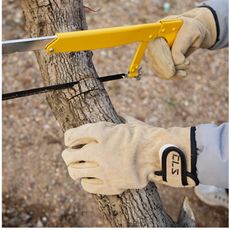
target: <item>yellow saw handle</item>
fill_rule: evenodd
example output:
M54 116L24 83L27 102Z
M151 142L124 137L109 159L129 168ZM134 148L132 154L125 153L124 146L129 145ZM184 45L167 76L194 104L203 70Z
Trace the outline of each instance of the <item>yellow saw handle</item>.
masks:
M53 53L72 52L101 49L104 48L108 48L134 43L138 41L139 45L136 52L128 71L128 77L138 77L138 72L139 66L144 54L146 48L149 42L157 38L161 37L165 39L170 47L171 47L176 37L177 33L181 27L183 23L183 21L179 19L171 19L167 20L162 20L156 23L144 24L118 27L89 30L71 32L61 33L57 33L56 36L57 37L46 46L46 50L49 54Z

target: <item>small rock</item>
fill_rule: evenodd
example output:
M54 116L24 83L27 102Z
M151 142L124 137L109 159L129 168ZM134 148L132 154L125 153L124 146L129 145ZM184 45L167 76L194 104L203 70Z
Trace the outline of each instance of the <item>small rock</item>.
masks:
M30 220L31 218L31 216L26 213L21 213L20 216L21 219L26 222Z
M37 222L36 227L43 227L43 224L41 220L39 219Z
M189 106L189 102L188 101L184 101L184 104L186 107Z
M48 220L46 216L43 216L42 218L42 222L45 223L47 223Z

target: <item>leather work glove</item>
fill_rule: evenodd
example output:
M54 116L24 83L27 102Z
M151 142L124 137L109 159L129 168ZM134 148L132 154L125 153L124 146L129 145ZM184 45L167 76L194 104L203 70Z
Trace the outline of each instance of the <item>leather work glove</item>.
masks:
M171 50L167 43L163 38L159 38L149 43L146 54L150 66L156 73L159 78L166 79L181 79L186 77L189 64L187 57L192 53L199 48L211 48L215 44L217 36L217 32L216 25L214 17L212 13L208 8L204 7L199 7L201 8L196 8L177 16L170 16L165 19L169 19L178 18L183 20L183 24L178 33L175 40Z
M116 124L108 122L101 122L90 124L67 130L65 134L65 144L68 148L63 151L62 156L68 168L69 175L75 180L80 179L83 189L91 193L109 195L120 194L128 189L140 189L146 186L149 181L153 181L162 183L176 187L189 187L194 186L199 183L196 174L196 151L194 138L195 132L194 128L175 128L165 129L152 127L142 122L130 117L125 117L127 123L123 124Z

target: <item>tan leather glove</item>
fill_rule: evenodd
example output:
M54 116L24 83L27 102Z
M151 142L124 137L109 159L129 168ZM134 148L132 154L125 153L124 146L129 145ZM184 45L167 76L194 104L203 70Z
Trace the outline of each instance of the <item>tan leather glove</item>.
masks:
M191 186L195 186L198 182L195 171L195 151L193 162L191 155L191 128L174 128L166 129L153 127L129 117L125 117L127 123L123 124L115 124L108 122L100 122L92 124L87 124L77 128L69 129L65 134L65 143L68 148L63 151L62 156L68 168L68 172L74 180L81 179L81 183L84 189L91 193L111 195L119 194L128 189L140 189L146 186L149 181L152 180L176 187Z
M189 62L186 58L194 51L199 48L210 48L215 44L217 35L216 25L214 17L212 13L209 9L205 7L196 8L177 16L170 16L166 18L179 18L183 20L183 24L177 35L177 36L171 49L163 38L159 38L155 40L150 43L146 52L148 61L150 66L159 78L166 79L178 79L186 77L187 73L187 70L189 66Z

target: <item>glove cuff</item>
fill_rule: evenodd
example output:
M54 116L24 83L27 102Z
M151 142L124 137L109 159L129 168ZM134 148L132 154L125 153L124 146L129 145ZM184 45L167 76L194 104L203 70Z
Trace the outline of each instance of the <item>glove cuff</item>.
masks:
M192 187L198 185L199 181L197 177L196 167L197 155L195 136L195 127L191 127L190 132L191 154L186 156L186 154L178 147L174 145L168 144L163 146L160 151L161 165L161 171L155 171L155 176L158 177L158 181L162 181L163 184L169 185L175 187ZM162 177L161 180L159 177ZM189 168L189 164L191 164L190 166Z
M217 33L218 31L216 25L216 21L213 12L207 7L197 7L199 8L195 8L182 14L182 16L192 18L198 20L207 30L204 41L201 47L202 48L210 48L214 45L215 45L217 38Z
M209 9L212 13L213 17L215 21L216 34L216 38L215 43L209 48L212 48L219 40L220 33L220 29L218 17L216 11L211 7L207 5L202 5L198 7L203 8L201 7Z

